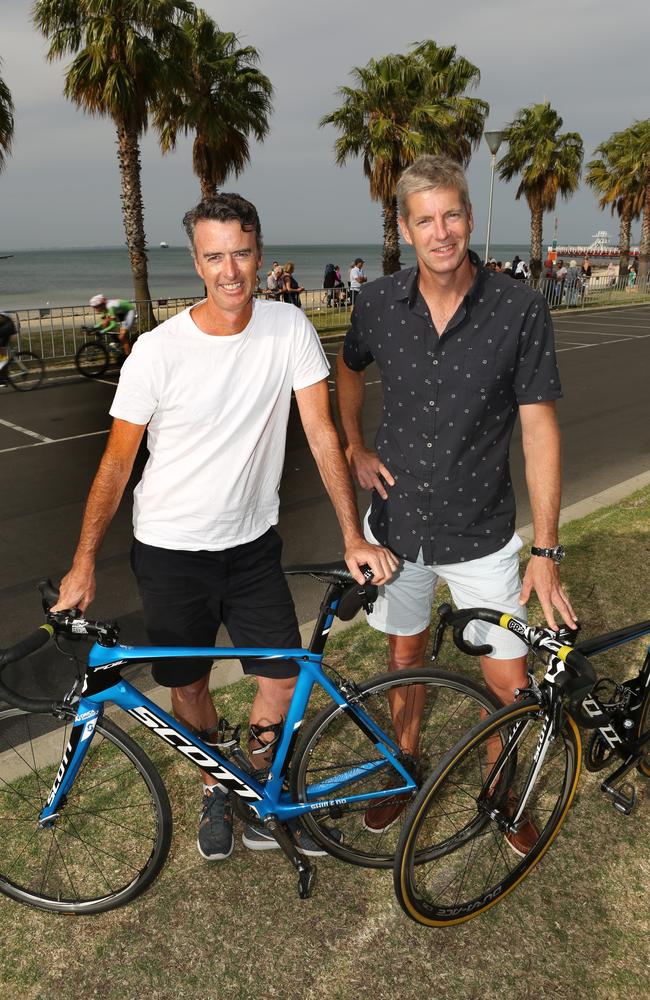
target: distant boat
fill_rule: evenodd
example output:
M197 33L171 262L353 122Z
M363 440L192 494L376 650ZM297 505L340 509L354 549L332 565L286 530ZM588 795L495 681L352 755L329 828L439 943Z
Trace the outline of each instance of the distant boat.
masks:
M15 255L13 254L7 254L5 255L0 255L0 259L8 259L13 257Z
M613 258L620 256L620 249L618 245L612 244L607 231L601 230L592 236L593 241L590 245L556 246L558 247L549 246L547 251L551 254L574 257L583 257L587 256ZM629 253L631 257L637 257L639 253L639 247L630 247Z
M164 248L165 249L169 248L169 244L165 241L161 241L159 245L160 245L160 248Z

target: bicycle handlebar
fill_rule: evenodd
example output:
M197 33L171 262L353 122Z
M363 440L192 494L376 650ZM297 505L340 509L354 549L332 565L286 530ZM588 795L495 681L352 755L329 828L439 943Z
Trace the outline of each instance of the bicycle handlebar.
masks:
M32 699L21 696L7 687L2 680L1 674L5 667L12 663L20 661L46 644L55 632L50 624L44 624L27 637L7 649L0 649L0 696L11 705L26 712L46 712L53 711L58 707L58 703L48 699Z
M545 650L569 668L564 674L558 673L553 682L569 697L571 710L583 720L580 704L596 683L597 677L594 668L585 655L572 645L578 632L565 626L556 631L548 627L532 627L511 615L485 608L473 608L454 611L449 604L443 604L438 609L442 627L451 626L454 642L461 651L473 656L489 654L494 648L488 645L474 645L464 638L463 631L471 620L478 620L499 626L514 633L534 651Z

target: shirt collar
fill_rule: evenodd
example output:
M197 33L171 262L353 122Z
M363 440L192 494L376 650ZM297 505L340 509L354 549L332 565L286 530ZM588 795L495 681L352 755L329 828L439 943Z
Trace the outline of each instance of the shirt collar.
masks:
M399 278L395 283L394 298L399 301L407 301L409 308L413 309L418 297L418 269L417 265L400 273ZM485 268L477 254L470 249L468 253L470 262L476 269L474 280L463 300L463 305L468 306L478 299L485 285L486 280L490 277L491 272Z

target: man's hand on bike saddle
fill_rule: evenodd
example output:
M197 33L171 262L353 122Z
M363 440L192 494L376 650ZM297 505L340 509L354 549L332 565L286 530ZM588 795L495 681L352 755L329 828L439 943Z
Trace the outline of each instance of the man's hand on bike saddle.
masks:
M68 573L62 579L60 585L59 598L57 602L50 610L54 612L74 608L84 612L95 597L96 590L94 564L81 564L75 563Z
M373 584L379 586L389 581L396 571L399 565L399 560L390 550L381 546L372 544L360 537L348 546L344 554L345 561L352 575L358 583L363 584L372 579ZM368 567L373 575L369 578L367 574Z
M530 598L532 592L535 591L548 625L555 631L559 628L553 608L556 608L565 624L572 629L577 628L577 619L569 599L560 581L559 565L551 559L541 556L531 556L527 566L519 599L519 604L524 607Z

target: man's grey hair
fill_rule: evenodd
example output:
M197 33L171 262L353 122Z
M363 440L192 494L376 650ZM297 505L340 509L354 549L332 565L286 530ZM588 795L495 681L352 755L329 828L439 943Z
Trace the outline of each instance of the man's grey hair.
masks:
M408 216L407 200L409 196L418 192L438 188L451 188L458 192L467 212L471 212L471 206L467 181L463 167L456 161L448 157L423 154L416 159L413 164L403 171L398 181L396 190L398 213L406 220Z
M260 220L255 206L237 193L220 193L209 199L202 200L197 206L186 213L183 218L183 225L189 239L191 253L195 254L194 239L195 229L197 222L205 220L223 222L238 221L243 231L255 233L258 254L262 254L263 244Z

